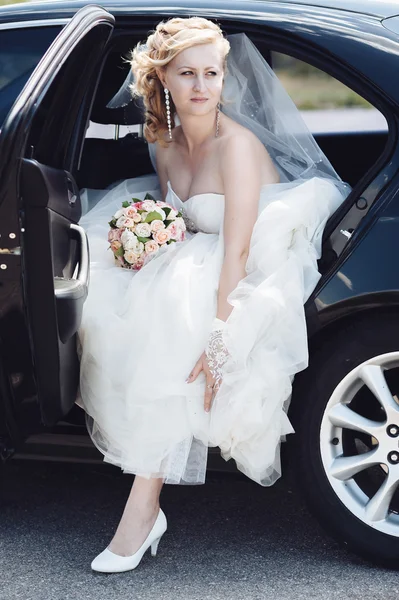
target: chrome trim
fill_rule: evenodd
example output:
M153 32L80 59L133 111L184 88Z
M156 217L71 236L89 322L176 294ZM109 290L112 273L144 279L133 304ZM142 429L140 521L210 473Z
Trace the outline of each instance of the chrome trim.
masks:
M352 236L353 232L350 232L346 230L342 229L340 231L341 235L342 234L349 239Z
M9 248L0 248L0 254L3 255L7 254L8 255L20 255L21 253L21 247L19 246L15 246L17 247Z
M28 21L20 21L16 22L0 23L0 30L15 29L37 27L42 26L46 26L63 25L67 24L70 20L70 18L60 18L58 19L40 19Z

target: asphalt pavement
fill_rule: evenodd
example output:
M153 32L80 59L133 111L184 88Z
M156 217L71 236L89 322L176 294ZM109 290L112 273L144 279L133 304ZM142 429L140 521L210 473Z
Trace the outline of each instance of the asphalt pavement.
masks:
M23 462L10 462L3 476L0 506L0 600L265 600L317 599L390 600L399 598L399 573L374 566L349 552L327 536L307 510L293 484L293 477L288 472L273 487L263 488L237 473L208 473L206 485L197 486L164 485L160 501L168 519L168 529L161 541L155 559L147 552L136 570L120 574L93 573L90 568L90 560L108 544L122 512L133 478L110 466Z

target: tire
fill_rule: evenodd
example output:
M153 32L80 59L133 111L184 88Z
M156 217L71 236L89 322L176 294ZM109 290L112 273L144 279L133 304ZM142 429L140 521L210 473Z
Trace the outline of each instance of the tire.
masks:
M296 432L295 441L296 478L307 505L322 527L337 540L364 558L382 566L399 569L399 314L374 314L357 318L337 331L325 341L310 360L308 368L301 375L299 385L295 392L295 408L293 421ZM389 489L393 494L390 500ZM396 394L397 401L391 397Z

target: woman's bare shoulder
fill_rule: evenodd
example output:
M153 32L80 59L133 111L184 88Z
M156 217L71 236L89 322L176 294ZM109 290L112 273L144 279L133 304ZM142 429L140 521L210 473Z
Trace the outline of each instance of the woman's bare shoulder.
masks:
M254 168L261 168L261 174L262 184L279 182L280 178L268 151L264 145L253 132L237 123L234 122L234 125L229 128L221 140L221 148L220 159L228 168L230 163L240 165L245 168L248 168L249 164Z

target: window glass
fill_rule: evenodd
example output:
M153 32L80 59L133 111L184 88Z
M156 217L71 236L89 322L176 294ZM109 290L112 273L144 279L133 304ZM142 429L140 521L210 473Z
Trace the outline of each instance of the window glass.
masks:
M295 103L312 133L352 132L369 131L384 131L388 129L385 117L366 100L354 91L330 75L315 67L290 56L277 52L272 52L272 65L281 82Z
M10 109L41 58L61 29L61 27L56 26L46 27L19 28L0 31L0 127L3 122Z

